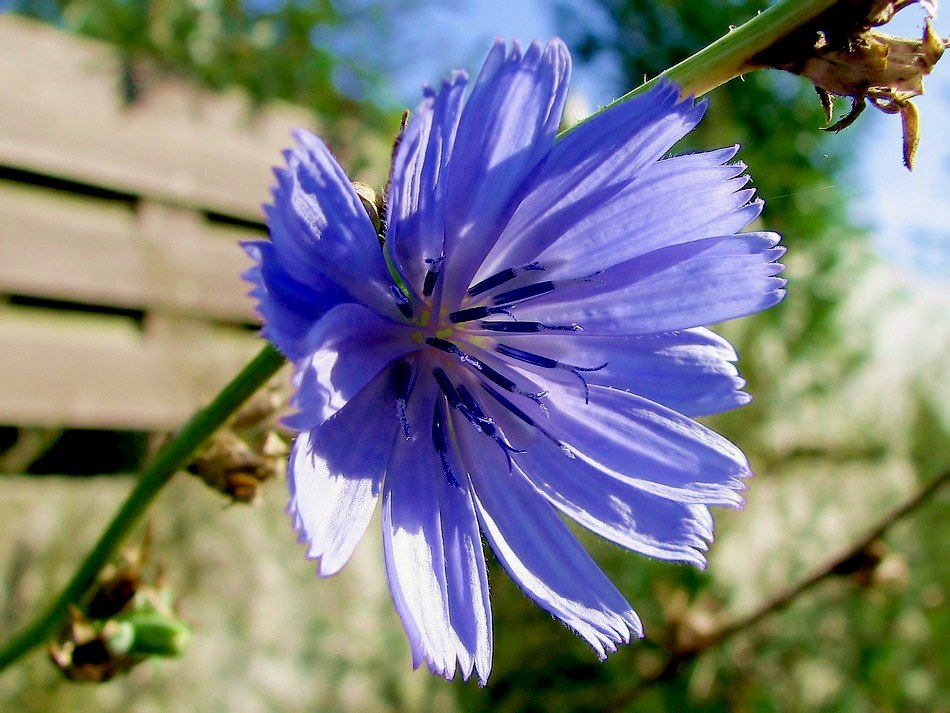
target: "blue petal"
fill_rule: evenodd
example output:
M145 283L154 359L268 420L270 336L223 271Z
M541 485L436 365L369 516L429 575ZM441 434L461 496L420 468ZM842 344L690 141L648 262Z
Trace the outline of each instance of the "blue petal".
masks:
M553 324L579 323L585 334L645 334L690 328L744 316L763 310L779 302L784 295L784 280L775 276L783 268L776 261L785 250L776 246L780 236L773 233L748 233L707 239L659 249L615 266L594 277L591 282L555 291L513 308L518 319Z
M762 200L753 200L755 191L745 187L750 177L741 174L745 167L741 162L722 164L735 153L735 146L717 151L672 157L651 165L637 179L614 198L601 204L588 215L576 216L562 235L536 259L551 266L550 275L559 277L563 271L572 269L588 274L663 247L740 232L762 212Z
M705 104L694 106L692 101L680 101L678 86L665 81L654 89L598 116L576 128L555 146L540 173L476 278L482 278L508 267L533 262L548 247L560 239L572 247L576 241L615 240L619 234L628 244L638 245L641 239L635 227L643 220L629 209L643 207L642 201L625 197L631 184L635 185L672 146L699 123L705 110Z
M516 457L531 482L563 512L595 533L624 547L650 557L688 563L704 569L706 560L703 554L713 537L713 520L706 506L676 502L650 493L622 482L595 468L565 462L564 454L548 448L546 452L532 450L529 457Z
M249 294L259 301L258 309L263 321L262 335L275 344L288 359L295 361L303 355L301 342L317 321L331 308L347 299L347 294L327 279L306 285L296 281L284 271L277 261L274 245L268 241L249 241L242 244L243 249L257 264L245 272L243 277L254 285Z
M307 430L324 422L353 398L378 374L396 359L418 349L419 345L411 340L411 327L384 319L366 307L353 303L345 303L330 310L313 328L306 338L303 348L307 356L298 361L295 376L296 393L292 404L299 412L284 419L285 426L298 431Z
M381 374L354 399L318 428L301 433L295 441L288 468L290 499L287 510L302 541L309 544L307 557L320 559L316 573L322 577L333 575L345 565L365 531L373 513L398 426L388 374Z
M747 461L739 449L723 437L678 413L636 395L615 389L593 385L589 388L589 401L542 380L542 384L548 387L549 396L545 401L549 417L538 425L557 440L571 446L564 459L578 458L648 492L685 503L739 507L742 503L743 479L751 474Z
M713 522L707 506L677 502L646 491L583 459L568 457L564 450L537 429L529 426L503 409L493 409L492 414L508 438L519 450L511 456L529 481L563 512L592 531L622 546L648 556L674 561L687 562L701 567L705 565L704 551L713 537Z
M528 178L553 146L567 91L570 73L570 55L563 43L556 38L551 40L543 51L537 43L531 44L523 58L516 43L506 58L504 43L497 42L486 59L463 111L448 171L445 250L446 254L444 303L457 305L480 264L497 239L521 197Z
M749 402L751 397L741 389L745 384L734 364L738 356L727 341L705 328L695 328L681 331L629 336L589 336L582 333L568 334L512 335L498 340L504 344L589 370L579 373L583 380L570 371L562 370L560 379L567 388L573 387L580 394L584 383L602 385L631 392L691 417L708 415L736 408ZM543 376L552 378L551 370L536 370Z
M461 102L467 79L464 73L459 72L444 81L438 94L426 87L423 98L400 139L394 156L387 205L387 244L397 268L418 294L422 294L424 279L430 265L442 256L445 221L446 166L450 156L461 111Z
M450 449L450 459L458 481L463 487L455 487L444 477L436 476L435 482L438 493L449 605L450 620L458 638L457 656L463 679L468 680L474 668L482 685L486 684L491 669L492 647L491 615L487 574L481 539L470 490L465 486L465 469L459 462L454 449Z
M399 317L390 290L392 283L375 230L346 175L321 139L301 129L294 134L299 146L286 153L288 168L275 170L278 181L272 205L264 206L277 257L285 271L298 282L310 285L328 279L349 293L356 300L387 316Z
M394 605L409 638L415 668L425 661L432 672L451 679L459 665L466 679L476 667L481 681L487 680L491 654L490 617L486 574L470 495L447 482L431 440L432 411L436 396L434 381L430 378L421 379L410 402L410 439L398 439L385 479L383 503L383 537L386 568Z
M539 605L562 621L590 644L602 659L619 644L628 642L631 636L642 636L642 627L636 614L540 494L516 471L510 474L505 460L497 449L485 447L482 437L469 428L459 430L464 461L469 469L475 496L476 508L481 526L494 551L510 575Z

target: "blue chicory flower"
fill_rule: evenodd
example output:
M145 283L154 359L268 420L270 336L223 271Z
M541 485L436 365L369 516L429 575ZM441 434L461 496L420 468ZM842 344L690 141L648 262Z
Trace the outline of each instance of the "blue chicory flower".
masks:
M465 102L467 76L458 71L425 94L396 148L386 202L385 248L345 173L321 139L298 131L266 210L271 239L246 245L257 265L248 272L264 323L263 334L294 362L296 392L288 425L299 433L289 463L289 513L321 577L336 574L352 555L381 497L385 561L392 599L409 638L415 667L424 661L435 674L487 680L491 666L492 628L482 533L507 571L531 598L588 642L601 658L643 631L638 616L562 522L559 511L611 541L647 556L704 566L704 551L714 535L709 506L740 506L747 461L735 446L691 419L746 404L731 345L701 326L764 310L783 298L778 234L762 232L739 233L762 211L740 163L730 163L738 147L664 158L673 145L698 124L706 107L682 99L669 81L596 117L555 142L570 75L570 54L559 39L544 47L494 44Z

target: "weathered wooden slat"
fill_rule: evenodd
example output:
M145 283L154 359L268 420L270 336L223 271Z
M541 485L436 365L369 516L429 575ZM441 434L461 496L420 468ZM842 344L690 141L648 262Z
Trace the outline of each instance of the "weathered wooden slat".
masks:
M267 200L272 165L280 161L279 151L290 143L289 130L298 126L313 127L312 115L300 108L276 104L261 112L252 112L247 100L238 91L212 95L176 80L150 87L141 103L124 107L118 89L121 71L115 50L104 44L72 36L48 26L18 17L0 14L0 165L6 165L251 219L260 218L260 205Z
M260 236L255 231L209 223L193 211L145 202L137 210L121 202L74 196L64 192L0 181L0 292L128 308L182 312L227 321L255 321L251 300L246 296L247 286L238 276L251 264L236 241Z
M262 342L251 334L232 329L215 329L195 323L188 329L179 329L165 340L160 333L145 336L133 320L109 316L55 313L47 310L7 307L0 310L0 424L47 427L65 425L73 427L166 430L178 428L196 409L204 405L261 347Z

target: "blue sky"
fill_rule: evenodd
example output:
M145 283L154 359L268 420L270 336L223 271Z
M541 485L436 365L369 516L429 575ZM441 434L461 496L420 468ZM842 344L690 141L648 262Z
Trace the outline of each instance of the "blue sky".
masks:
M901 131L899 118L868 109L860 120L864 148L855 179L868 187L863 199L855 204L858 219L872 223L874 243L880 254L899 271L909 278L923 278L930 287L937 287L950 296L950 176L950 52L925 82L926 94L914 101L920 113L921 141L913 173L908 172L900 165ZM919 16L908 10L887 30L895 34L910 36L920 35ZM950 19L945 15L936 22L937 32L945 38L950 33Z
M394 90L400 102L411 104L417 100L419 87L423 81L433 84L448 69L457 67L466 68L472 73L476 71L494 40L499 37L509 40L517 37L524 45L535 39L545 41L555 33L555 20L551 2L540 0L457 0L429 5L398 16L395 36L406 38L399 49L399 67ZM597 67L575 67L573 87L581 92L593 103L605 103L611 99L610 88L616 85L616 72L606 61ZM589 0L575 0L573 5L585 13L585 21L600 26L605 25L606 19L598 6Z

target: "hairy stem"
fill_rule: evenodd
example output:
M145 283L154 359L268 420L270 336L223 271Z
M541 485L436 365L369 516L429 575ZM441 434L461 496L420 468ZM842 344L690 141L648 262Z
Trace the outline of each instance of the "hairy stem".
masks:
M34 648L49 640L66 618L70 605L78 603L96 581L97 576L132 530L156 496L173 475L188 464L195 451L253 394L286 362L277 350L268 345L217 395L210 405L196 413L174 438L159 451L139 477L133 489L97 542L66 586L38 617L20 631L0 649L0 670L4 669Z
M727 34L678 64L603 107L587 118L563 132L562 136L582 124L615 106L652 87L662 79L672 80L679 85L683 96L700 96L745 73L762 67L752 59L842 0L782 0L735 29L731 29Z

